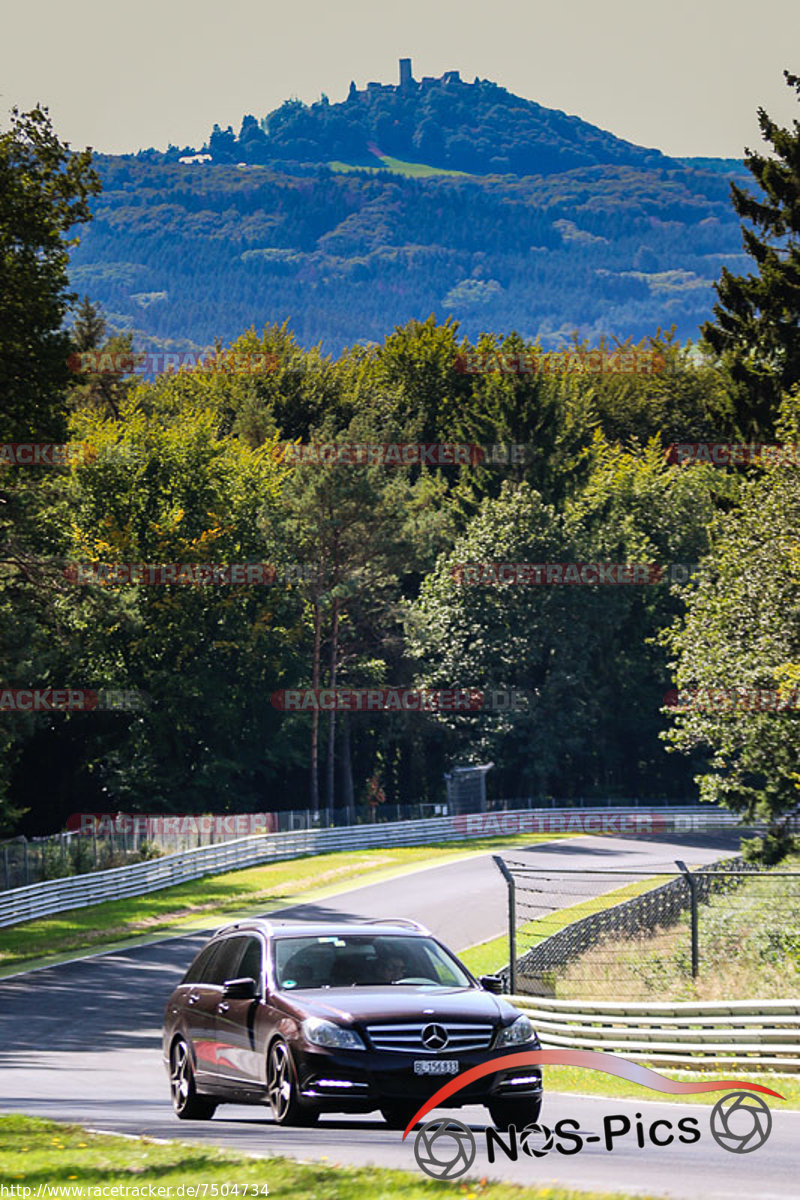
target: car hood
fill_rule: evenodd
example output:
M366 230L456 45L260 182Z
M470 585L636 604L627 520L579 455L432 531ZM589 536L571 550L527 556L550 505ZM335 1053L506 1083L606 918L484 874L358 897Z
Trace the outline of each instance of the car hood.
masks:
M498 996L476 988L429 987L406 985L377 987L300 989L282 993L282 999L292 1008L338 1023L370 1023L376 1021L482 1021L496 1023L519 1015L512 1005Z

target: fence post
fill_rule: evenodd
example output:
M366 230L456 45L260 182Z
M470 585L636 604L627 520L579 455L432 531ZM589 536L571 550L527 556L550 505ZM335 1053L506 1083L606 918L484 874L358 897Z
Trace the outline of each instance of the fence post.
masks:
M11 890L10 872L9 859L8 846L4 845L3 851L5 875L5 890Z
M697 892L697 881L682 860L676 860L676 864L684 875L690 889L691 931L691 960L692 978L696 980L699 970L698 927Z
M508 892L509 948L509 990L511 995L515 995L517 979L516 971L517 961L516 930L516 888L514 878L500 855L493 855L493 860L506 881Z

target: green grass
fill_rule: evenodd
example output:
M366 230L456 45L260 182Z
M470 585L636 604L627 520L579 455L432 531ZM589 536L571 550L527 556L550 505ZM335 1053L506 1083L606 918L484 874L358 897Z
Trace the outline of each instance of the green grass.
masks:
M383 167L352 164L341 161L331 161L327 164L334 172L343 172L364 171L376 174L382 174L388 171L409 177L416 178L439 176L458 176L465 177L468 173L461 171L434 167L427 164L411 162L384 155L379 158Z
M658 883L656 879L636 881L619 888L523 924L517 931L517 958L521 957L524 952L573 922L650 890ZM459 952L459 956L475 975L495 972L509 963L509 946L507 934Z
M713 1105L722 1093L709 1093L671 1097L618 1078L588 1069L564 1066L554 1067L543 1067L544 1084L546 1091L569 1093L574 1092L612 1098ZM779 1105L783 1109L800 1110L800 1076L777 1075L773 1073L746 1071L729 1065L719 1068L709 1066L705 1072L693 1072L660 1066L653 1068L668 1077L682 1080L737 1079L762 1084L785 1096L784 1102L771 1097L763 1097L771 1108Z
M248 1184L247 1195L265 1195L302 1200L387 1200L401 1195L405 1200L429 1200L452 1195L470 1200L590 1200L622 1200L620 1193L587 1193L559 1187L526 1188L502 1183L459 1179L453 1186L427 1179L415 1165L412 1146L408 1146L409 1171L343 1167L327 1162L298 1162L278 1157L253 1157L207 1145L134 1139L91 1133L80 1127L16 1115L0 1117L0 1156L3 1184L29 1188L33 1197L40 1185L59 1185L82 1190L71 1195L92 1198L94 1188L122 1187L121 1200L151 1188L166 1189L154 1194L175 1199L180 1184L186 1197L190 1187L207 1184L206 1196L213 1196L212 1185L237 1185L240 1198ZM270 1138L266 1133L261 1148L266 1151Z
M224 874L210 876L140 896L71 910L0 930L0 975L82 952L96 951L143 938L149 939L222 924L224 920L263 912L277 906L322 899L352 886L374 883L426 866L434 866L509 846L552 841L563 835L533 834L431 844L423 846L336 852L257 866ZM498 887L504 886L498 874Z

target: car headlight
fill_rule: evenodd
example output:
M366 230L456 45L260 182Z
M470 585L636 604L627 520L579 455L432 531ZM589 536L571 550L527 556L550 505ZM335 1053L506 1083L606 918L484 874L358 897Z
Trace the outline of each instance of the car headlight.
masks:
M538 1043L538 1039L530 1019L524 1015L520 1015L511 1024L500 1030L495 1043L495 1048L500 1048L525 1044L532 1042Z
M320 1018L311 1017L302 1022L302 1032L307 1041L326 1048L365 1050L366 1048L363 1041L357 1032Z

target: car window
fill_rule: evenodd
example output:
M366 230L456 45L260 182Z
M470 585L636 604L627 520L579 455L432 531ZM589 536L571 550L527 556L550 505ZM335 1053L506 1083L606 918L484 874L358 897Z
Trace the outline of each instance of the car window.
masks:
M262 975L262 944L260 939L250 937L247 941L243 956L239 964L237 977L254 979L260 987Z
M275 970L277 986L283 989L396 985L406 980L417 985L468 987L472 983L456 962L435 942L429 938L382 935L354 935L344 933L332 936L278 938L275 942Z
M226 980L240 977L239 965L249 939L243 936L235 936L222 939L218 944L218 952L214 956L205 972L203 982L210 984L221 986Z
M201 983L206 981L205 977L210 965L212 959L219 948L220 943L213 942L208 945L197 955L183 979L182 983L186 984L191 983Z

